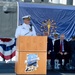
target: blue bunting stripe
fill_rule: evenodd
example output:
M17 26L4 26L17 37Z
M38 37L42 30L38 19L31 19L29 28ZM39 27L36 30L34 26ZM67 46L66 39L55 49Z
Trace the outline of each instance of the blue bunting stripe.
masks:
M0 44L0 47L2 47L4 51L8 51L13 49L14 46L16 46L15 42L13 45L7 46L3 44Z
M1 48L3 47L0 47L0 53L1 53L5 56L11 55L16 49L16 46L15 46L11 49L13 50L5 51Z

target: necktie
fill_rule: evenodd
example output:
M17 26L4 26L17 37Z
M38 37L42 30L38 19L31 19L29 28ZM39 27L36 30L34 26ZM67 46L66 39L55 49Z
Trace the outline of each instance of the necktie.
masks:
M60 43L60 52L62 52L62 40Z

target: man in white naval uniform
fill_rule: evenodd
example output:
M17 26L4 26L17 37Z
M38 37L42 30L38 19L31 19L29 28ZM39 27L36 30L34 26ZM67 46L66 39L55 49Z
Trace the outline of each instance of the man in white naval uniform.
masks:
M24 22L21 26L18 26L16 30L15 37L18 38L20 36L36 36L36 32L34 28L34 26L30 25L30 21L31 17L32 16L28 15L23 17L22 18Z

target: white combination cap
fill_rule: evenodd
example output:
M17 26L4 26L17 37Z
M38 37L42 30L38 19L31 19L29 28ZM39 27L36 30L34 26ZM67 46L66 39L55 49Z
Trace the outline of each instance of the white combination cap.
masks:
M27 16L23 16L22 19L26 19L29 18L30 20L31 16L32 15L25 15Z
M56 32L54 33L52 34L54 35L58 35L60 34Z

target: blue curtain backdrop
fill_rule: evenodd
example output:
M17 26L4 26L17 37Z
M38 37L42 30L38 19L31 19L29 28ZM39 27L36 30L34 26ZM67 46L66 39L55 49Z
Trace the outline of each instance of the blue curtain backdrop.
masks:
M69 39L73 36L75 35L75 7L73 6L58 5L56 5L50 4L52 5L48 4L40 4L34 3L36 4L32 3L19 3L19 24L22 24L23 22L22 17L26 15L31 15L31 21L35 28L37 33L42 34L40 27L41 27L43 21L48 19L53 20L56 22L57 30L58 33L60 34L64 33L67 39Z

